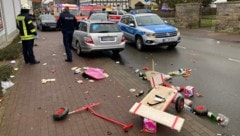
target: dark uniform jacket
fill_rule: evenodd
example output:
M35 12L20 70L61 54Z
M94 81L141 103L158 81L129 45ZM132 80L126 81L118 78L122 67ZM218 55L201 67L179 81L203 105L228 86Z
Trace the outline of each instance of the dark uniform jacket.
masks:
M74 15L73 15L68 12L65 12L61 13L59 18L57 22L58 27L60 28L62 32L73 32L74 30L77 26L77 21Z
M17 27L19 30L20 36L22 41L23 40L30 40L34 39L37 34L35 27L33 24L32 17L27 13L22 13L18 15L17 18Z

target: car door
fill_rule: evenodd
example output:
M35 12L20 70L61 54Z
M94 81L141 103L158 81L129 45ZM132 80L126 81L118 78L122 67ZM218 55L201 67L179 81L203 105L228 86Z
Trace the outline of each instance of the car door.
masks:
M135 42L135 35L136 31L135 27L136 25L133 17L128 15L122 17L120 22L119 24L120 28L123 32L126 39L127 40L133 42Z
M84 45L84 36L86 35L87 31L87 23L85 22L80 22L79 25L78 29L74 31L73 38L73 45L75 49L76 47L76 43L79 42L81 46L83 43Z

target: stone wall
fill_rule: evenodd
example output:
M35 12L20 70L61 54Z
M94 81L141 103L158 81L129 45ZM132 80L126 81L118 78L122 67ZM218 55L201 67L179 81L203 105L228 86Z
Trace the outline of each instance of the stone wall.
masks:
M182 4L178 4L176 5L175 20L176 26L186 28L197 28L199 27L200 19L200 5L202 4L198 3L186 3Z
M216 25L216 31L222 32L239 33L240 35L240 2L238 1L239 2L235 2L219 3L217 4L217 8Z

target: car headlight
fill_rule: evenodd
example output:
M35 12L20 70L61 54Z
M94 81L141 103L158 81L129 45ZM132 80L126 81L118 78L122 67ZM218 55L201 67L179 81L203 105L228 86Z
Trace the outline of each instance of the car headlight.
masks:
M145 32L145 35L152 38L156 38L156 34L155 33Z
M180 36L180 32L176 27L177 35Z

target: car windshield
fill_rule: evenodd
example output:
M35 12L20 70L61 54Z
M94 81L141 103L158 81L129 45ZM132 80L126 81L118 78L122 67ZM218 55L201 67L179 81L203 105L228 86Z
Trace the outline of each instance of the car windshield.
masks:
M153 25L165 24L164 23L164 21L157 15L147 15L145 16L137 16L136 19L138 26Z
M117 24L113 23L94 23L90 25L90 33L101 33L116 32L121 32L121 31Z
M55 20L55 17L50 15L44 15L46 16L42 16L42 20Z
M107 21L108 19L107 14L102 13L104 14L98 13L100 14L96 13L94 14L92 14L89 18L89 20L96 20Z

